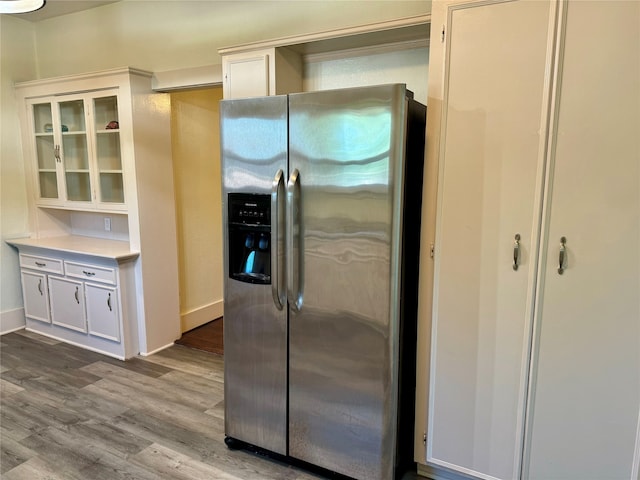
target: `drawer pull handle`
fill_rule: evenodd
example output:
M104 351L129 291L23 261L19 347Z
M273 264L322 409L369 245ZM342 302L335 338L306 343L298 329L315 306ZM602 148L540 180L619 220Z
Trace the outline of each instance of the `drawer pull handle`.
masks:
M111 294L109 293L108 292L107 305L109 309L109 311L112 311L111 300Z
M76 286L75 295L74 293L75 299L78 305L80 303L79 298L79 288L80 287Z
M36 266L41 267L45 267L46 265L46 263L38 262L37 261L35 262Z
M42 297L43 294L42 283L42 279L39 279L38 288L39 292Z
M517 271L519 266L518 263L519 258L520 254L520 242L521 238L520 234L516 234L514 239L513 256L513 265L512 267L514 271Z
M94 276L95 274L95 272L92 272L83 270L82 272L86 275L89 276Z

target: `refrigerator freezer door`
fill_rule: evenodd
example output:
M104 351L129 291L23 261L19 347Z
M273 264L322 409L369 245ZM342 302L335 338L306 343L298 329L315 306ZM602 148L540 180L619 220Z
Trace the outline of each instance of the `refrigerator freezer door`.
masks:
M289 456L356 478L372 480L393 478L397 399L398 303L399 248L406 93L403 85L394 85L290 95L290 172L297 170L300 191L298 224L292 227L301 234L296 246L301 249L297 287L297 308L290 308L289 423Z
M274 179L279 170L286 172L287 152L287 97L270 97L262 99L221 102L221 139L223 186L223 200L225 233L224 246L225 272L224 297L225 391L225 434L231 437L282 454L286 454L287 382L287 309L278 309L275 304L271 284L257 284L242 282L229 277L230 268L228 214L228 193L239 193L271 195ZM273 272L276 260L271 258Z

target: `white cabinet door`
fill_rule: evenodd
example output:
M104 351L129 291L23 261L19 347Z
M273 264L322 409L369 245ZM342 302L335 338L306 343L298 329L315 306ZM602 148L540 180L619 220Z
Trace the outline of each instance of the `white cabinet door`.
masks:
M120 342L119 306L117 292L116 288L101 285L86 283L85 288L88 330L89 334L117 342Z
M567 2L566 33L553 158L554 162L545 248L541 266L539 320L534 347L534 365L531 383L529 479L598 480L629 480L638 478L639 449L637 434L640 402L640 29L640 2ZM561 237L567 238L563 274L558 273Z
M21 274L24 302L25 316L43 322L50 323L49 308L49 299L46 275L34 272L23 270Z
M31 142L33 161L35 193L40 204L55 203L64 199L64 177L61 165L60 147L61 129L59 125L59 116L57 112L57 105L52 98L39 98L27 102L27 109L29 117L29 138ZM24 146L28 152L29 147Z
M85 333L87 332L85 316L85 304L83 283L81 282L64 278L50 276L48 279L50 292L52 323L67 328Z
M536 223L544 157L545 68L549 48L548 35L550 4L546 2L522 2L465 4L450 2L444 52L438 60L445 62L448 84L444 97L439 159L440 165L434 292L432 352L427 449L427 462L481 478L516 479L519 475L522 446L531 311L528 305L534 289L534 267L538 241Z
M224 79L223 88L224 99L263 96L269 95L270 91L269 60L269 54L264 52L252 52L248 54L231 55L227 58L223 58Z

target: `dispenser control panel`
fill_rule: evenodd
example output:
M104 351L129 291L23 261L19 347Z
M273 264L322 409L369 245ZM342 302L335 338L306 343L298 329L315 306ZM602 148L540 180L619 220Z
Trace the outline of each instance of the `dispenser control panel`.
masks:
M270 195L256 194L243 194L237 193L235 194L229 194L229 223L252 225L270 225Z

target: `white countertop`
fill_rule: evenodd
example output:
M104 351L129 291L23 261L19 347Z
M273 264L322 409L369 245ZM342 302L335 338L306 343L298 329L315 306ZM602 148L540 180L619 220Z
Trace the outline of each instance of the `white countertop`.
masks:
M66 236L61 236L42 238L24 238L6 239L7 243L18 248L25 247L46 249L77 254L89 255L123 261L137 257L140 252L131 250L129 242L75 235L68 235Z

